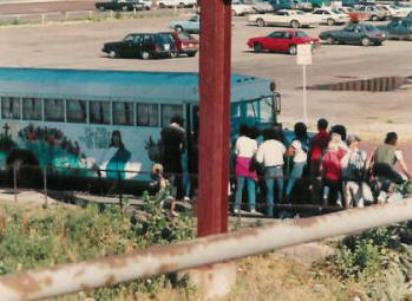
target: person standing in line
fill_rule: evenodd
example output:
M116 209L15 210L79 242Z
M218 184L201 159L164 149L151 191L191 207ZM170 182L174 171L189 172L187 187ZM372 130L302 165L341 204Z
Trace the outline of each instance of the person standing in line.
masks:
M329 140L329 135L327 131L328 125L328 121L323 118L319 119L317 124L318 132L312 139L310 143L308 158L309 160L309 170L311 178L315 178L319 176L320 172L321 163L323 154L326 152L328 146Z
M309 140L307 132L307 128L305 124L301 122L295 123L294 129L295 137L290 145L288 149L288 154L293 157L293 166L288 178L286 190L286 199L289 203L291 199L291 193L297 180L301 178L305 167L307 162L307 156L309 145Z
M343 196L342 183L342 164L341 162L347 151L340 146L342 142L341 136L335 132L331 136L331 140L328 145L328 150L322 159L322 166L321 166L323 185L323 197L325 206L331 203L336 204L342 201Z
M183 171L182 164L182 155L185 149L186 134L183 125L183 118L177 115L171 118L171 123L161 130L161 139L163 146L163 165L165 174L172 186L171 201L171 215L176 216L179 214L175 211L176 199L181 199L183 195L183 190L182 175Z
M273 217L274 203L274 185L276 180L278 188L278 196L277 201L281 204L283 192L283 176L284 156L287 148L279 141L275 131L271 129L267 129L263 131L263 137L265 141L259 146L256 155L256 161L262 164L264 168L264 176L266 187L267 216Z
M359 208L364 207L364 200L365 202L364 194L366 194L367 184L364 183L367 155L367 153L359 148L361 140L357 135L349 135L346 140L348 147L348 151L342 160L342 176L345 199L345 207L348 208L352 205ZM371 195L370 188L368 195Z
M236 141L235 146L236 163L235 170L237 181L235 198L234 211L235 214L240 213L243 191L245 184L247 189L249 209L251 213L256 213L256 184L257 176L256 171L251 171L252 159L257 150L257 144L256 140L251 138L251 129L245 125L241 125L239 132L239 136Z

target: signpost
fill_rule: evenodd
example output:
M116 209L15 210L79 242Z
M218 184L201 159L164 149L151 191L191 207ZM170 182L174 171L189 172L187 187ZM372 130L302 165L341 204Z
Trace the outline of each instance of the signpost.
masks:
M303 71L302 73L303 75L302 79L303 81L302 87L303 91L303 120L306 124L308 122L307 105L307 85L306 66L312 64L312 44L302 44L297 46L297 63L298 65L302 65Z

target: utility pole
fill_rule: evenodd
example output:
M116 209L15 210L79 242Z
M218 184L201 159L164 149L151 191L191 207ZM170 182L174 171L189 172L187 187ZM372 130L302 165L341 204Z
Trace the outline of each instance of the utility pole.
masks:
M231 50L231 5L229 0L200 0L200 60L199 65L200 104L199 115L200 123L199 146L199 185L197 209L197 224L198 236L205 236L220 233L227 232L228 226L227 216L228 206L229 177L230 109Z

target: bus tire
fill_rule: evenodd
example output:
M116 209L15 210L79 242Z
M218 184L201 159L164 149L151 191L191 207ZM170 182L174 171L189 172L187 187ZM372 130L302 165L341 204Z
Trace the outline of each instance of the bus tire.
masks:
M16 168L16 178L18 187L32 188L39 187L42 182L42 172L39 166L39 163L34 154L29 151L21 150L14 150L9 156L6 161L8 173L8 181L14 186L14 177L15 179L14 171Z

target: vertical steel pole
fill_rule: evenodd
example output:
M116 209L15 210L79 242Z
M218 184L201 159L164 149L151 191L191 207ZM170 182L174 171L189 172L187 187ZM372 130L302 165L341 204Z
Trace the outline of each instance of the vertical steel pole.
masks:
M306 64L303 64L303 71L302 73L303 77L302 81L303 79L303 122L308 123L307 103L307 79L306 68Z
M225 0L201 0L200 5L201 22L200 41L200 122L199 149L199 190L197 212L198 222L197 227L199 237L227 231L228 190L229 176L229 169L228 158L229 154L230 90L231 26L231 15L230 2Z

